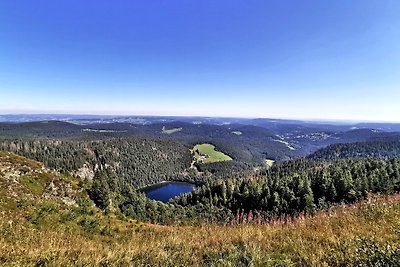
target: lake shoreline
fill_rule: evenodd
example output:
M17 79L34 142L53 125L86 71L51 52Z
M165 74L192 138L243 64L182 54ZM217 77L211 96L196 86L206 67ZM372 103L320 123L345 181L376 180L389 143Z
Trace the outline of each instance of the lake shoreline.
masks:
M157 200L166 203L170 200L182 194L189 193L193 191L197 184L180 181L163 181L147 187L142 188L141 191L150 199Z
M149 184L141 187L136 190L142 191L147 188L158 185L161 185L167 183L181 183L192 184L196 187L199 185L194 182L178 180L162 180L164 181L157 182L153 184Z

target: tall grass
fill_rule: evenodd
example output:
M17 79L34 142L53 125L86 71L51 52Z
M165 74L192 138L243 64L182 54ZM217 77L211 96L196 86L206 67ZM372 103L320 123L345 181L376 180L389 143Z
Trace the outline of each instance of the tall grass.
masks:
M0 217L0 265L5 266L399 266L400 260L400 195L388 197L375 197L352 206L341 206L326 212L321 212L312 217L302 218L290 223L285 223L278 221L263 225L248 224L231 226L209 225L175 227L141 224L93 214L90 220L97 220L98 231L91 231L80 223L83 219L57 220L50 214L52 224L34 225L23 216L15 213ZM113 231L103 231L110 228Z

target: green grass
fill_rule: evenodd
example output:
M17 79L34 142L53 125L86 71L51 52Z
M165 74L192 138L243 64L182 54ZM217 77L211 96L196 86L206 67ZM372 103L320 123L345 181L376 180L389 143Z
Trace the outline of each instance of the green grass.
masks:
M195 157L198 162L205 163L209 163L232 160L232 158L222 152L218 151L215 150L215 146L211 144L198 144L193 148L194 154L195 152Z
M242 132L240 131L232 131L231 133L238 136L242 135Z
M266 165L270 167L272 167L272 166L275 162L275 161L270 159L266 159L265 162Z
M183 128L182 127L178 128L166 129L165 126L162 128L162 133L165 134L171 134L182 131Z
M40 181L29 176L21 176L20 179L20 183L29 190L34 193L36 193L38 194L43 192L45 188L45 184Z

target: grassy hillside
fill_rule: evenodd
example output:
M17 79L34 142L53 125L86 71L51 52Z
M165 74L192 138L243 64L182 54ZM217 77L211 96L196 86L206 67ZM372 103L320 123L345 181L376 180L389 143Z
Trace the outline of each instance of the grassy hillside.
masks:
M286 224L279 223L264 225L250 225L231 226L205 225L194 227L164 227L153 225L143 225L117 220L111 217L102 216L91 220L84 229L77 224L68 224L56 221L51 225L34 225L22 217L1 217L0 222L0 265L5 266L399 266L400 256L399 225L400 207L398 200L391 199L380 199L373 204L363 204L351 207L342 207L328 213L322 213L312 218L307 218ZM105 231L95 229L105 227Z
M1 202L0 211L0 266L7 266L399 266L400 258L400 194L387 197L371 196L368 200L349 206L343 205L324 212L320 212L311 217L302 217L284 222L277 219L267 224L260 224L249 217L250 223L238 225L203 224L196 226L162 226L140 223L100 212L87 197L86 190L68 177L48 170L39 163L10 153L0 152L0 161Z
M193 148L194 154L195 152L195 157L198 162L205 163L211 163L223 161L227 161L232 160L232 158L222 152L218 151L215 150L215 146L211 144L198 144Z
M0 151L0 207L3 211L16 209L21 207L25 208L41 202L49 200L66 205L75 205L75 197L84 189L78 185L77 181L68 176L62 175L46 168L41 163L7 152Z

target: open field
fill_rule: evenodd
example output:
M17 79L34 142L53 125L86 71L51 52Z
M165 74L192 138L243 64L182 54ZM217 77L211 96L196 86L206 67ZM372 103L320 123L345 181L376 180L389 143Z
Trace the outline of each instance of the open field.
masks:
M182 131L183 128L182 127L178 128L166 129L165 126L162 128L162 133L165 134L171 134Z
M232 160L232 158L225 154L219 151L215 151L215 146L211 144L197 144L199 145L194 146L193 150L195 154L194 155L197 161L203 163L209 163Z
M238 136L242 135L242 132L240 131L232 131L231 133L235 135L239 135Z

